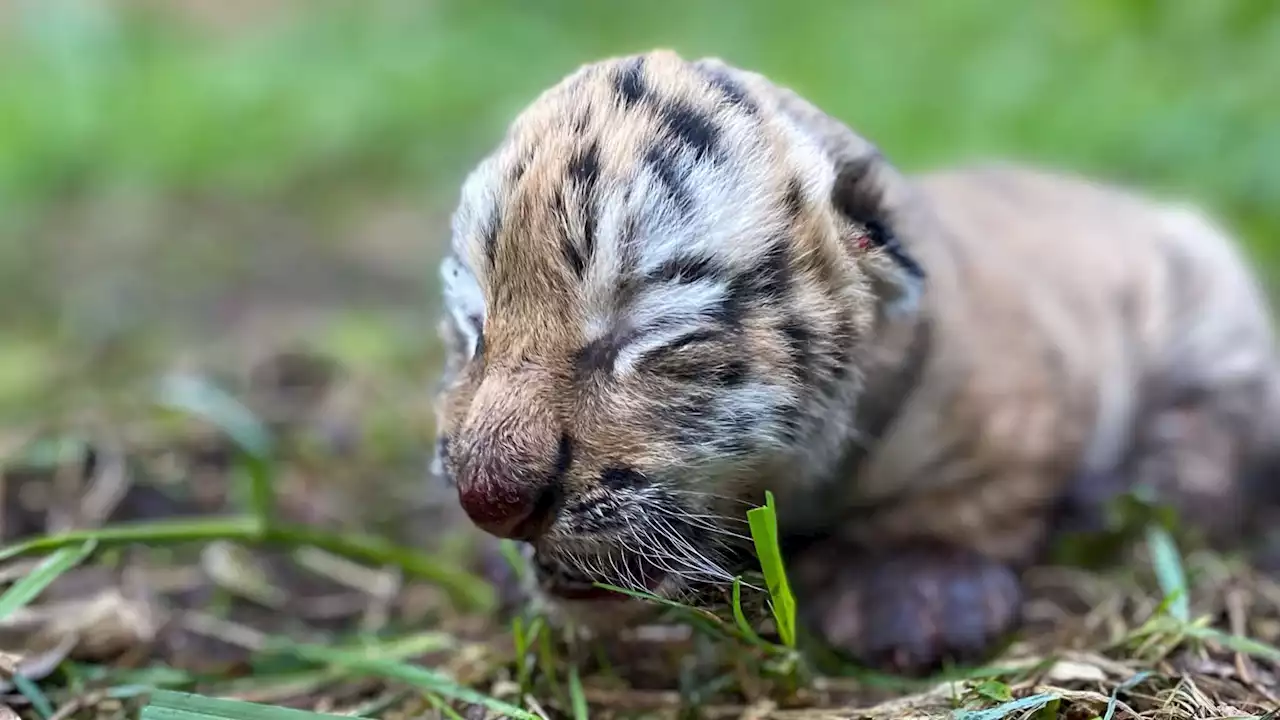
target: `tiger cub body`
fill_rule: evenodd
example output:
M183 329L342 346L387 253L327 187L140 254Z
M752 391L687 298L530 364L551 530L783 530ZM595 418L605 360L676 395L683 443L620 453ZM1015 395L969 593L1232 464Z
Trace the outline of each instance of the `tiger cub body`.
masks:
M805 626L830 646L866 663L910 673L981 656L1019 622L1020 575L1062 526L1093 526L1106 500L1140 483L1187 511L1211 539L1236 538L1258 490L1275 453L1280 393L1268 307L1234 242L1198 212L1078 178L1015 166L986 166L904 176L867 141L790 91L713 59L693 62L661 51L588 64L543 94L517 118L499 147L466 179L442 271L447 312L440 326L449 352L439 398L437 471L456 484L462 508L492 535L525 541L542 594L577 619L626 621L628 601L592 585L602 582L689 600L722 588L753 562L744 511L773 492Z

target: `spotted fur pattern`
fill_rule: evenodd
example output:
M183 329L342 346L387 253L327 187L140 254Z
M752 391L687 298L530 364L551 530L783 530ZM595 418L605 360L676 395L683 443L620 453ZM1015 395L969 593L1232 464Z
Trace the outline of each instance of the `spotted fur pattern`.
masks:
M1273 447L1277 401L1273 343L1262 297L1227 237L1199 215L1082 180L1015 167L981 167L906 178L865 140L783 87L715 60L686 61L670 51L659 51L587 64L544 93L514 121L503 141L466 179L441 270L447 311L440 326L449 354L439 398L438 472L456 484L462 504L479 525L526 541L546 588L566 598L594 579L680 598L729 581L750 557L743 512L771 490L778 496L784 532L806 545L838 542L852 553L939 544L1014 568L1034 560L1062 506L1088 511L1098 498L1073 491L1081 477L1101 478L1105 496L1141 476L1230 505L1239 471ZM1172 448L1205 459L1203 472L1170 466Z

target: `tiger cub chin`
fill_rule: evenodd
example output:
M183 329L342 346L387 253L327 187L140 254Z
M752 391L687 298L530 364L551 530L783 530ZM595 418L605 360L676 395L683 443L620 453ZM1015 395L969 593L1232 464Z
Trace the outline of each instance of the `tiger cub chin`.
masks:
M438 397L437 472L453 485L470 520L491 535L525 542L541 595L575 618L632 622L635 602L595 586L601 582L689 601L715 595L755 561L744 512L772 490L804 629L847 659L912 675L983 658L1020 622L1021 571L1039 560L1057 529L1095 526L1107 501L1137 484L1153 489L1214 542L1237 541L1277 494L1261 480L1273 463L1280 409L1274 342L1263 294L1231 240L1200 213L1085 180L1016 166L973 167L911 176L901 173L868 141L784 87L716 60L687 61L668 50L586 64L535 99L464 182L441 272L446 311L440 326L449 353Z

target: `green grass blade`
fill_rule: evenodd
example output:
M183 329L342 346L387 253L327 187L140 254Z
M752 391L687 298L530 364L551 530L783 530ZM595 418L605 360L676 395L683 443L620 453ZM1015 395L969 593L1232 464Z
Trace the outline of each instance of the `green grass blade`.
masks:
M1126 680L1115 688L1112 692L1109 699L1106 711L1102 720L1113 720L1120 693L1124 692L1134 687L1149 677L1152 673L1145 671L1138 673Z
M447 698L476 704L518 720L539 720L537 715L505 702L462 686L446 676L424 667L385 659L366 657L358 653L311 645L297 645L287 649L293 654L308 661L339 666L356 673L400 681L419 689Z
M164 520L120 524L89 530L80 530L37 538L0 549L0 561L26 554L51 551L93 540L105 545L137 543L154 544L224 540L258 543L264 542L295 546L310 545L350 559L382 566L396 566L408 574L440 585L455 602L467 609L484 610L493 606L495 600L492 586L465 570L440 561L429 555L396 545L378 537L331 533L304 526L280 526L264 529L258 517L231 517Z
M769 645L753 629L747 619L741 605L741 587L742 583L740 578L735 578L732 590L732 608L736 624L744 637L753 644L763 646Z
M952 720L1002 720L1007 717L1020 716L1025 713L1036 711L1059 699L1058 695L1051 693L1043 693L1008 702L989 709L981 710L958 709L953 711Z
M243 451L243 466L251 509L265 527L271 523L275 514L274 482L272 468L273 442L265 426L241 403L213 384L195 376L183 375L172 375L163 380L158 391L160 404L205 419L226 433Z
M1008 702L1013 699L1011 690L1007 684L995 679L990 679L979 684L975 689L976 693L990 700L1001 703Z
M1056 720L1059 716L1059 712L1062 701L1060 697L1055 697L1037 710L1032 717L1035 720Z
M535 645L539 640L544 627L544 622L541 616L535 616L526 624L523 616L517 616L513 621L513 628L512 633L516 649L517 683L523 692L529 692L534 672L538 663L538 658Z
M249 409L217 386L196 376L186 375L171 375L162 380L158 389L158 402L163 406L182 411L205 419L223 431L245 452L262 459L270 458L273 453L273 442L266 428Z
M427 693L426 697L429 703L438 711L443 715L451 720L464 720L466 719L450 706L445 700L434 694Z
M511 635L513 640L515 654L516 674L516 681L523 693L528 690L530 675L532 671L529 660L527 656L528 652L529 639L522 616L516 616L512 621Z
M569 673L569 688L574 720L588 720L589 716L588 705L577 668L571 667Z
M165 690L157 690L152 695L149 702L142 711L140 720L328 720L342 716L323 714L287 708L276 707L241 701L211 697Z
M499 544L499 548L503 557L516 576L518 581L524 581L527 570L527 563L514 541L503 539Z
M408 574L441 586L454 602L466 609L488 610L496 606L496 594L492 585L461 567L422 552L395 544L382 537L348 532L337 534L302 525L282 525L268 529L266 539L271 542L288 545L309 545L357 561L379 566L394 566Z
M637 599L655 603L678 609L685 610L696 611L695 608L649 593L641 591L637 591L606 583L596 582L592 584L597 588L613 591Z
M538 654L540 667L553 696L561 700L564 694L559 681L557 666L557 656L555 651L551 632L541 632L539 638Z
M266 642L261 657L265 656L268 662L259 665L256 673L204 687L210 692L221 695L240 696L244 693L274 693L278 697L293 695L301 696L313 694L325 686L341 680L350 673L341 667L326 666L320 669L289 670L265 669L262 665L269 665L271 660L284 656L293 661L294 657L290 652L296 641L283 637L273 637ZM430 631L377 643L361 641L339 645L336 649L344 649L368 658L402 660L456 647L456 639L443 633ZM159 687L152 682L151 687Z
M790 648L795 648L795 627L796 605L787 578L779 542L779 537L774 499L771 492L766 492L766 506L754 508L747 513L750 528L771 600L773 611L783 643Z
M1170 533L1158 525L1150 524L1146 532L1147 541L1155 573L1165 599L1169 602L1169 612L1175 619L1185 623L1190 621L1190 613L1187 581L1179 552Z
M162 664L158 664L136 668L118 668L108 665L69 663L65 667L69 668L80 681L101 686L122 686L129 685L146 686L154 688L175 687L195 683L195 677L189 672Z
M55 711L51 702L34 681L21 675L14 675L11 680L15 689L30 701L32 706L40 716L46 720L54 716Z
M654 603L668 607L681 614L682 619L695 627L717 638L736 637L737 628L727 624L722 618L705 609L687 605L648 593L597 582L592 584L596 587L612 591L641 600Z
M1212 640L1231 650L1259 658L1264 658L1274 663L1280 663L1280 649L1260 641L1247 637L1233 634L1211 627L1204 627L1193 625L1189 625L1183 629L1188 636L1203 640Z
M134 523L126 523L88 530L75 530L53 535L35 538L0 549L0 561L27 554L50 551L82 544L89 541L96 541L102 545L136 543L167 543L189 541L205 541L221 539L236 540L251 540L259 534L259 524L255 518L243 517L170 520L162 520Z
M69 546L58 549L43 560L33 571L16 582L0 597L0 620L6 619L15 612L28 604L61 575L83 562L97 546L97 541L91 538L82 541L77 547Z

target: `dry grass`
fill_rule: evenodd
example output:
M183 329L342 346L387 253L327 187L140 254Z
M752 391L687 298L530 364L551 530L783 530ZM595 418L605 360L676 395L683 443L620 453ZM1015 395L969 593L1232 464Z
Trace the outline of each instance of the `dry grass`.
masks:
M1194 553L1187 558L1189 623L1171 613L1141 547L1127 566L1104 574L1047 567L1032 574L1028 628L990 667L922 684L858 673L848 677L812 677L784 648L737 643L682 625L639 628L623 641L597 645L555 637L536 616L502 620L492 605L467 610L431 575L444 563L509 586L509 565L460 521L447 494L427 484L420 440L430 431L429 398L382 376L370 378L303 355L285 354L243 373L223 373L220 380L274 431L270 508L246 492L244 453L224 430L196 415L158 409L134 388L90 399L63 423L6 437L2 526L6 542L79 530L102 536L89 561L61 574L30 603L7 614L0 598L0 669L4 702L22 717L130 718L151 688L170 688L338 714L388 718L436 717L458 685L547 717L572 717L585 706L590 717L821 718L1009 717L1142 718L1260 717L1280 705L1280 585L1231 559ZM253 524L209 521L252 510L269 512L279 527L307 528L309 534L263 533ZM166 520L149 543L127 543L101 529ZM32 577L37 559L19 555L0 566L5 584ZM369 549L351 539L367 532L392 542ZM450 706L466 717L480 717L484 708L457 700ZM78 544L63 557L70 566Z

